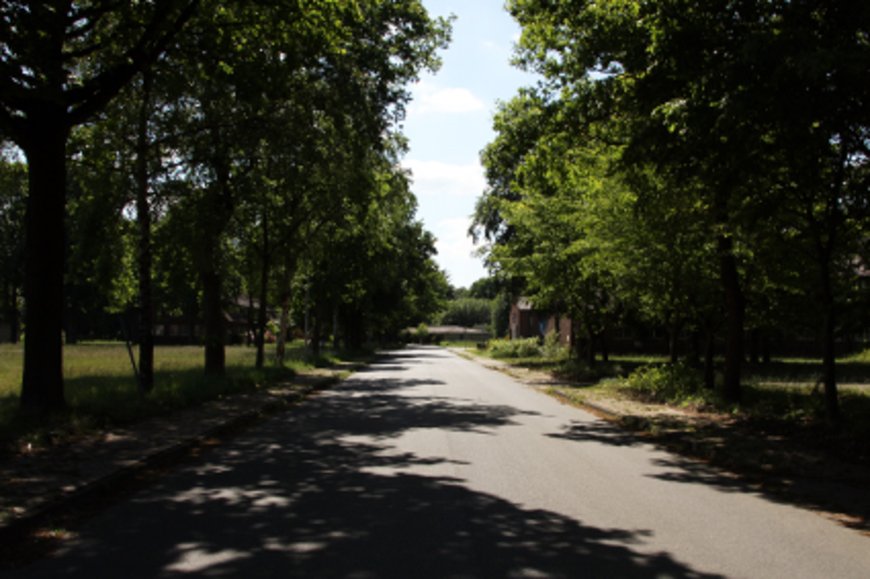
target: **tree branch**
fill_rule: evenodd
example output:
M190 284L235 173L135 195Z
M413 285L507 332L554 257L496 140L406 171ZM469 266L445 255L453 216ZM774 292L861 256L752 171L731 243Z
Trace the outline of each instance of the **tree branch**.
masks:
M82 86L68 90L65 96L70 110L68 119L71 126L83 123L107 105L134 76L152 64L167 47L169 43L180 31L198 8L199 0L184 0L186 5L182 7L176 18L167 25L169 15L172 11L161 6L155 7L155 14L136 44L125 53L118 64L95 76Z

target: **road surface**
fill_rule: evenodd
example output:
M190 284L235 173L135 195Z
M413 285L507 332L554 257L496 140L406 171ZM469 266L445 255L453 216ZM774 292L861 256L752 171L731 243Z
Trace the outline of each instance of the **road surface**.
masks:
M815 513L770 501L727 476L649 446L577 409L562 404L503 375L434 347L400 351L292 411L268 420L161 481L159 485L109 509L87 522L65 549L53 557L16 572L11 576L146 577L206 576L211 577L707 577L870 578L870 540Z

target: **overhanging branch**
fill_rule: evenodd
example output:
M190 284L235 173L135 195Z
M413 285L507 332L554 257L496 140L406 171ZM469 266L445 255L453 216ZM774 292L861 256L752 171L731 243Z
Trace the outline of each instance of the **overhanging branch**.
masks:
M170 21L170 16L174 11L160 7L155 8L155 14L136 44L121 57L120 63L95 76L83 85L69 90L66 94L66 100L70 110L68 119L71 126L83 123L105 107L130 81L134 76L152 64L166 49L169 43L181 30L193 15L198 7L200 0L185 0L185 4L175 18Z

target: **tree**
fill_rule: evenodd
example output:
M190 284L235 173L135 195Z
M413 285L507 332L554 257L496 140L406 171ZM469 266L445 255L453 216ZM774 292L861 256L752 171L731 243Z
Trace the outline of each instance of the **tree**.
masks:
M668 191L670 198L662 208L688 206L701 219L715 248L727 325L724 395L733 402L739 400L744 329L749 297L773 303L760 289L777 287L787 276L758 274L784 255L775 239L780 231L814 254L814 293L822 311L824 380L829 421L838 421L834 347L839 305L845 296L839 282L853 276L862 223L866 218L868 88L863 79L870 68L870 9L865 2L849 1L827 4L806 1L738 2L685 0L552 3L539 0L514 0L507 5L524 29L516 62L543 74L545 101L576 108L574 126L589 137L591 124L607 121L604 140L624 146L618 157L622 172L638 174L652 171L659 186L635 188L641 208L657 205L656 191ZM748 306L756 318L767 307Z
M66 176L66 145L70 129L85 122L102 110L137 73L145 69L160 55L192 15L199 2L195 0L168 0L154 3L105 3L50 1L32 3L6 2L0 13L0 34L3 56L0 78L0 132L13 140L27 157L29 186L26 217L25 288L27 340L25 346L21 407L25 413L40 414L64 408L61 331L63 315L64 228Z
M468 297L492 300L498 295L501 288L501 282L496 276L489 276L487 277L481 278L472 283L468 290Z
M445 275L434 262L435 239L415 218L416 204L410 191L407 174L398 169L397 148L390 146L370 160L367 201L346 208L340 220L329 223L318 238L317 248L307 256L302 273L306 287L306 308L310 313L310 343L315 351L329 320L333 320L333 330L342 332L346 348L358 349L368 341L388 341L397 339L401 331L428 319L442 309L449 288Z
M456 325L466 327L471 327L481 325L488 325L491 318L491 299L466 297L452 300L447 303L446 309L441 316L440 323L448 325Z
M243 217L250 221L239 230L256 231L259 307L257 330L258 364L262 364L265 319L272 265L280 255L284 272L293 271L299 233L341 211L343 203L365 203L365 199L352 197L363 189L347 187L359 161L382 145L382 136L399 117L409 96L405 84L416 77L421 68L436 66L434 51L447 40L446 22L430 19L418 1L399 2L325 3L319 10L324 19L314 22L300 17L299 7L292 3L218 10L213 17L226 33L209 34L216 27L205 23L189 60L199 80L194 99L202 114L193 121L203 123L202 137L192 146L188 157L195 171L204 177L200 195L199 229L203 233L199 260L206 312L206 369L214 373L222 372L221 290L219 256L213 252L228 235L231 222ZM203 49L225 56L216 71L204 69L196 57ZM341 178L330 180L329 188L319 186L326 170ZM252 43L260 47L257 52L239 48Z
M822 363L827 419L834 424L840 421L835 362L835 340L845 299L854 283L856 257L860 250L863 224L867 219L868 161L870 150L870 89L865 81L870 65L870 7L858 0L828 4L802 2L784 3L773 11L769 32L763 45L764 59L753 95L769 116L765 118L772 138L780 148L782 168L776 186L783 199L789 226L798 229L798 238L811 248L815 273L811 291L820 307L819 333L823 344Z
M654 165L658 176L668 184L690 194L685 203L700 203L712 216L710 236L715 239L720 281L727 315L724 396L732 401L739 401L746 297L741 282L741 232L752 224L753 217L762 207L773 208L766 181L773 152L768 128L754 111L756 94L751 89L770 21L776 17L774 4L706 2L678 0L650 3L625 0L605 4L585 2L570 6L544 4L536 0L516 0L509 7L524 28L519 61L547 75L553 90L579 100L590 118L619 117L626 146L622 161L629 165Z

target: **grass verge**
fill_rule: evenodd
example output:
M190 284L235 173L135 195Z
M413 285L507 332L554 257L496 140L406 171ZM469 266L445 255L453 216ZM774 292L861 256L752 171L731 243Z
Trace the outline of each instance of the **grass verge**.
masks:
M64 350L65 393L69 409L64 413L36 420L20 416L18 412L23 351L21 345L0 344L0 445L11 451L26 444L33 448L56 443L70 437L167 413L226 396L280 386L289 383L297 373L333 366L344 359L329 351L317 359L310 359L299 342L289 348L284 367L274 364L274 352L267 351L267 362L263 369L255 369L255 349L243 346L229 346L226 350L226 375L218 378L205 376L203 372L204 355L202 346L158 346L155 350L155 388L146 396L139 395L127 349L123 343L99 342L66 346Z

